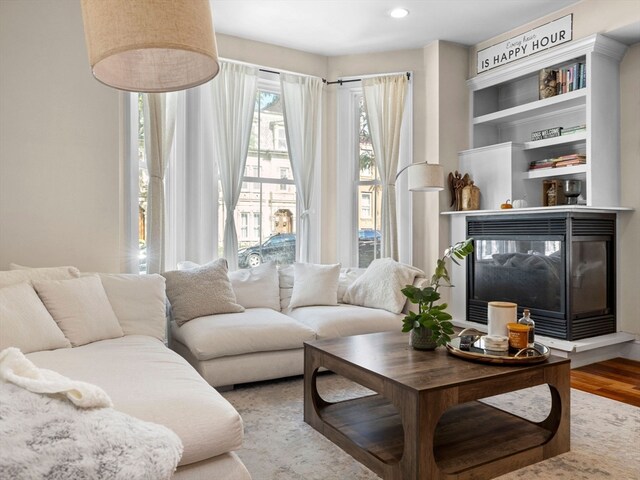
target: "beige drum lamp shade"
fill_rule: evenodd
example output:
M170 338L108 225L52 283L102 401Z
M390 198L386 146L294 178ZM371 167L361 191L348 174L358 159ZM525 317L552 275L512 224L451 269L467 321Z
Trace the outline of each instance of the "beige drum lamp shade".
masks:
M432 164L425 162L414 163L406 166L397 173L396 180L402 172L408 169L412 169L408 173L408 189L411 191L423 192L434 191L439 191L444 189L444 171L442 166L438 164Z
M101 82L117 89L135 92L166 92L186 89L207 82L216 76L219 70L218 58L209 0L81 0L86 43L93 75Z

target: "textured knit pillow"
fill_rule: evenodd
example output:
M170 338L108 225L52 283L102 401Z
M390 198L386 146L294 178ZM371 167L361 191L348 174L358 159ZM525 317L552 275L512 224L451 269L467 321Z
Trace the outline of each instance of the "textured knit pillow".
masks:
M294 263L294 279L293 290L289 306L291 309L304 306L321 305L337 305L337 295L340 271L340 264L325 265L305 263Z
M37 351L71 347L69 341L64 335L30 284L24 283L13 285L0 289L0 351L10 347L19 348L24 354Z
M195 269L170 271L162 274L166 280L166 292L172 307L173 317L176 323L180 326L192 319L203 316L224 313L235 313L244 311L244 307L238 304L227 274L228 268L226 259L220 259Z
M74 347L101 340L122 337L123 331L113 310L101 281L97 274L68 280L34 282L34 287L49 312Z
M406 302L406 298L401 291L405 286L413 283L416 276L425 274L420 270L414 267L399 263L390 258L375 259L363 274L355 280L345 293L343 300L346 303L373 308L383 309L397 314L401 312Z

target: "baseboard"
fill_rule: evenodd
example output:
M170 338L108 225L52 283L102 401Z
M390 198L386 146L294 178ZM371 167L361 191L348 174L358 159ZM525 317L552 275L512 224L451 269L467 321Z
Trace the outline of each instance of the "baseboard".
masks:
M628 343L623 351L622 350L621 356L627 359L636 361L640 361L640 340L636 340L633 342Z

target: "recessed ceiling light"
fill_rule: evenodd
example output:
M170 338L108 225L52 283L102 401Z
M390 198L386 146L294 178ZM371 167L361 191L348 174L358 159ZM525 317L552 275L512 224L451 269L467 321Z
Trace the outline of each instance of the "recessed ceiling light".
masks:
M395 8L388 14L393 18L402 18L406 17L409 13L410 12L406 9L402 8Z

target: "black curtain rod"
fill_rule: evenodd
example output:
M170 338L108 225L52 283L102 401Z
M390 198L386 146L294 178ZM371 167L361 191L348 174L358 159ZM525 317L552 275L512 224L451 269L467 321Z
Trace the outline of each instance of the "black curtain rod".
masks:
M323 83L328 84L326 85L338 84L342 86L345 83L355 82L362 81L362 79L357 79L341 80L341 79L334 81L327 81L326 79L322 78ZM259 69L259 71L269 73L280 75L280 72L266 69ZM410 72L406 72L407 78L409 81L411 77L411 76Z
M269 70L267 69L259 69L259 71L268 73L280 75L281 72ZM323 78L322 79L323 83L327 84L327 80Z
M344 80L338 79L340 80L326 82L327 85L337 84L342 85L345 83L355 82L362 81L362 79L354 79ZM410 72L406 72L407 79L409 80L411 76Z

